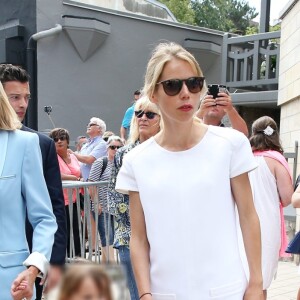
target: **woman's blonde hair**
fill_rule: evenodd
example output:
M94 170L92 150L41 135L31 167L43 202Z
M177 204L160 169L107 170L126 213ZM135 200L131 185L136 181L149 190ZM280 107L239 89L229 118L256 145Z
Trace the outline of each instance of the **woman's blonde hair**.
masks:
M3 87L2 83L0 81L0 130L15 130L21 128L21 124L15 112L11 106L9 102L6 94Z
M174 59L179 59L188 62L196 74L196 76L202 77L203 73L198 63L193 55L186 50L181 46L175 43L169 42L171 43L161 43L155 48L149 61L147 66L144 83L143 94L151 98L157 86L157 82L159 82L162 73L166 63ZM201 94L206 91L206 85L202 90Z
M156 104L152 103L147 96L142 96L141 98L137 100L135 104L134 111L142 110L143 111L147 110L158 114L160 117L160 112ZM130 130L130 134L128 139L128 143L135 143L139 138L139 130L137 118L134 113L131 121ZM162 118L160 118L160 129L162 129Z

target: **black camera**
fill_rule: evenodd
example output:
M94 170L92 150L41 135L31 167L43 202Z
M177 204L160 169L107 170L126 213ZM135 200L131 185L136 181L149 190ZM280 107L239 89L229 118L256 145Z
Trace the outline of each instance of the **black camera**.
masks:
M45 112L49 115L52 111L52 106L44 106L44 112Z
M208 87L208 94L213 96L214 99L217 98L218 94L219 93L221 92L229 94L228 93L228 91L226 86L225 85L213 84L209 84Z

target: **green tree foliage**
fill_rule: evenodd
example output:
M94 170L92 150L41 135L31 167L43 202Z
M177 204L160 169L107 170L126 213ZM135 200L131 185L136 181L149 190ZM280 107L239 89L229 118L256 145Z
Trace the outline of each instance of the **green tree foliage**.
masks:
M254 19L258 14L255 8L249 6L248 1L244 0L191 0L191 7L194 11L195 15L195 21L198 26L219 30L227 32L231 32L241 34L245 34L247 27L249 27L250 20Z
M249 26L246 30L246 35L258 34L259 32L259 27L258 25L256 26ZM270 32L279 31L281 30L281 25L280 23L273 26L270 26L269 30ZM280 41L275 40L275 42L279 42Z
M195 13L191 7L191 1L189 0L160 0L160 2L166 5L174 15L179 22L192 25L196 25L195 20Z
M245 34L248 35L250 35L257 34L259 30L259 27L257 26L250 26L248 27L247 28Z

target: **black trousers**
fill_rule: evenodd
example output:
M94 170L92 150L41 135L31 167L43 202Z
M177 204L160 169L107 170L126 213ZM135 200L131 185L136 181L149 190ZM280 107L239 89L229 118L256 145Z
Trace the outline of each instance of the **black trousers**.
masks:
M73 207L73 233L75 252L75 256L81 256L80 245L79 229L77 211L77 207L76 203L72 203ZM69 258L70 256L70 220L69 207L65 206L66 215L67 229L67 254ZM40 285L41 278L37 278L35 282L36 292L36 300L41 300L42 298L43 286Z
M72 221L73 229L73 235L75 251L75 256L81 256L80 243L79 225L77 211L77 207L76 203L72 203L71 205L73 205L73 223ZM67 225L67 254L69 258L71 256L70 249L70 218L69 209L68 205L65 206Z

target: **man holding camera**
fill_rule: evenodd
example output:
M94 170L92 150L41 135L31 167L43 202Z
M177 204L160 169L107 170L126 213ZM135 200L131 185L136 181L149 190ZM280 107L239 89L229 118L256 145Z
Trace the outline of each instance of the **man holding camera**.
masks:
M215 94L208 92L208 93L201 102L200 107L196 114L198 118L202 119L205 124L210 125L225 127L225 126L222 122L223 116L227 115L230 121L232 128L237 130L243 133L248 137L248 129L246 124L244 120L233 106L231 96L227 90L218 90Z

